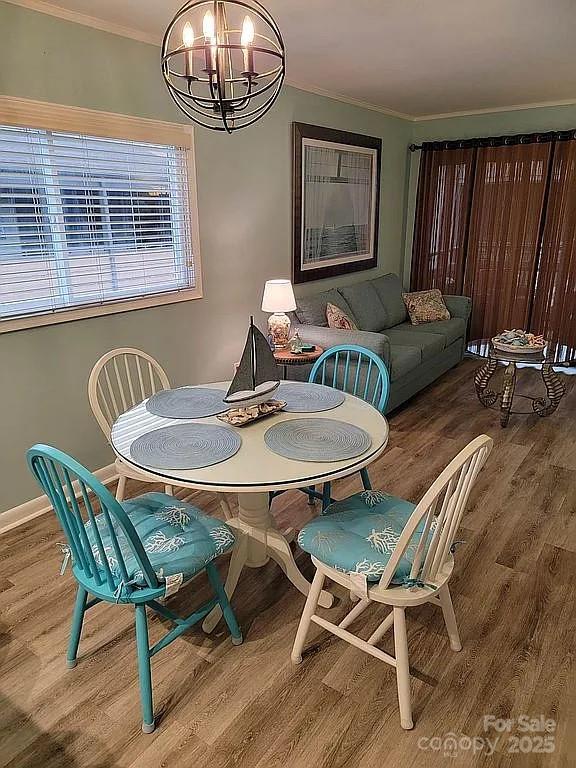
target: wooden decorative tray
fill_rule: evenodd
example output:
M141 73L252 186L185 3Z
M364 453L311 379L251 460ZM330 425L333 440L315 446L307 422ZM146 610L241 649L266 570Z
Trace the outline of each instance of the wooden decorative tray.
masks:
M286 405L286 401L275 400L271 400L264 403L246 408L241 408L231 409L217 416L217 418L231 426L242 427L264 418L271 416L283 409Z
M542 353L546 347L546 344L540 345L514 345L508 344L492 339L492 342L495 349L501 351L508 353L516 353L520 354L527 353Z

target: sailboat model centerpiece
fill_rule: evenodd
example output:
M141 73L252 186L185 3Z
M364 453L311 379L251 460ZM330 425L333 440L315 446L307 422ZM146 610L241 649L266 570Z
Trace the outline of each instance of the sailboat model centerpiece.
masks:
M246 342L238 368L223 401L234 408L246 409L267 402L278 387L280 383L277 365L267 340L255 325L251 316Z

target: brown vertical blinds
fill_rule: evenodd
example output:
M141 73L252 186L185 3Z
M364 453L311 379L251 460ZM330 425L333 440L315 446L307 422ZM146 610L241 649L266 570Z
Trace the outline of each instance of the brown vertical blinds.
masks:
M538 240L547 178L551 144L538 144L479 148L473 195L464 283L464 293L472 298L473 306L470 333L473 338L490 337L505 329L528 328L531 297L537 261Z
M544 334L546 338L564 343L570 348L567 358L576 358L576 136L572 131L563 134L483 139L424 145L420 167L412 265L412 289L438 288L447 294L463 293L473 298L470 337L489 337L504 329L521 328Z
M561 342L576 350L576 140L556 142L554 153L547 207L542 239L541 256L535 291L532 318L532 325L543 332L546 338Z
M474 170L475 148L449 150L433 150L423 153L416 212L414 252L412 284L415 291L435 286L447 294L460 294L463 287L464 250L466 242L468 210Z

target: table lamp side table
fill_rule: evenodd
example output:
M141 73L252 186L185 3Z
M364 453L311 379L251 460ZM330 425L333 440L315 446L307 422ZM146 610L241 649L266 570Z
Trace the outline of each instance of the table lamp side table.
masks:
M312 365L323 353L324 349L319 346L315 346L313 350L296 353L291 352L289 349L278 349L274 351L274 357L278 365L283 368L283 379L287 379L287 367L292 366Z

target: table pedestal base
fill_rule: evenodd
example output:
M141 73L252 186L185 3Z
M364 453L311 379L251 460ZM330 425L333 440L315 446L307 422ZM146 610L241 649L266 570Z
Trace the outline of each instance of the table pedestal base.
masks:
M291 539L276 529L274 521L269 509L269 494L265 493L246 493L238 494L239 513L237 518L227 520L227 524L234 529L236 543L231 556L225 587L226 592L231 599L244 567L258 568L264 566L271 559L278 563L288 578L302 594L307 595L311 584L303 575L296 564L289 543ZM202 626L205 632L210 633L215 628L222 615L218 605L205 619ZM334 598L329 592L322 590L318 604L328 609L332 605Z

